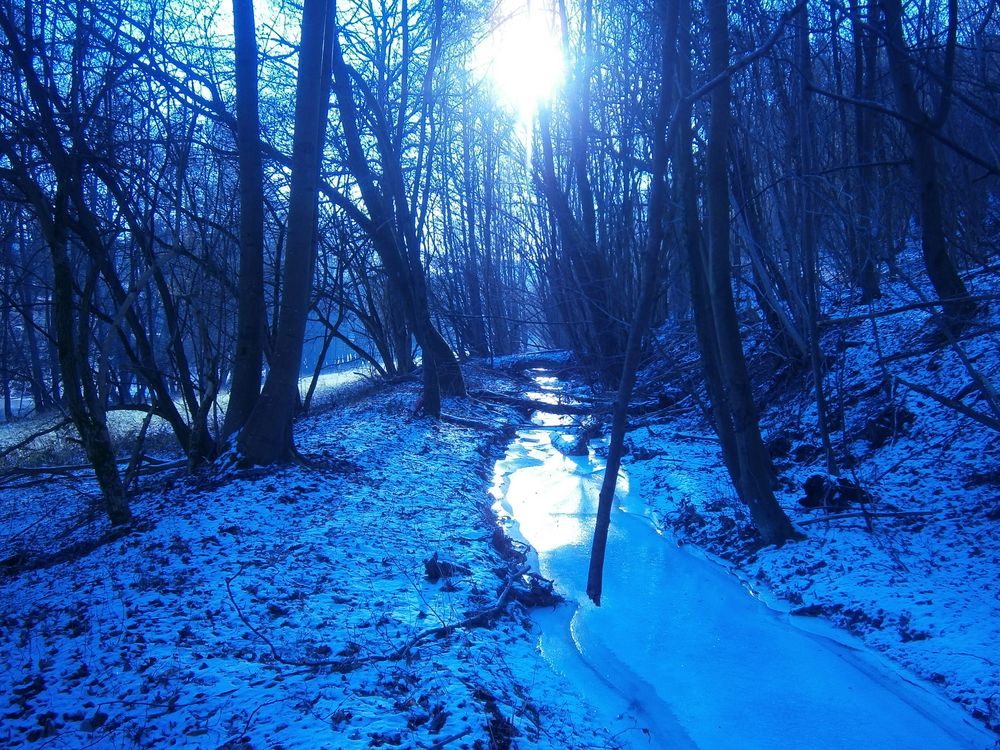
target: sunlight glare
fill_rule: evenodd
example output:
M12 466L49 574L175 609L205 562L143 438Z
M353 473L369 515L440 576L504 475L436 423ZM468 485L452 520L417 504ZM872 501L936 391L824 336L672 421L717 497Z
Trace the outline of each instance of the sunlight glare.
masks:
M491 12L489 32L477 51L478 65L491 81L498 99L513 110L522 122L530 122L540 105L553 97L563 80L565 65L559 34L558 17L554 7L544 0L496 0Z

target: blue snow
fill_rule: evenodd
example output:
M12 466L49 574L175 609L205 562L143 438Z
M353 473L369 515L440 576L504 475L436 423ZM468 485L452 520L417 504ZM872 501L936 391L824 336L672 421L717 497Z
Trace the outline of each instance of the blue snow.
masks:
M497 511L509 517L510 532L526 541L535 551L540 574L553 580L568 603L555 610L534 615L541 631L540 647L553 668L567 675L577 686L581 699L607 714L609 725L627 719L619 737L633 747L742 748L806 747L828 749L869 747L906 750L994 747L995 737L969 721L966 714L928 685L920 684L846 636L822 632L822 628L767 607L723 567L680 546L651 523L639 501L628 490L627 475L620 476L607 553L602 607L595 607L585 595L587 569L603 464L593 453L587 458L566 458L552 446L559 437L551 429L523 430L496 467ZM557 419L543 418L550 428Z

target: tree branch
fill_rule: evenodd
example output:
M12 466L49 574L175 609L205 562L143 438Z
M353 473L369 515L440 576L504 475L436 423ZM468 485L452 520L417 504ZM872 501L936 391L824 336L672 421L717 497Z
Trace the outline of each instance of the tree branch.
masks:
M226 586L229 598L240 620L262 641L267 645L275 661L288 666L312 668L328 668L336 672L347 673L367 664L389 661L398 661L407 656L414 647L432 637L447 635L459 629L477 626L498 615L505 607L510 597L512 587L516 581L528 572L528 566L521 566L509 573L494 604L475 611L461 620L426 629L419 632L393 651L361 657L346 657L338 659L316 660L288 659L282 656L273 642L249 621L236 601L230 584L245 570L242 565L234 575L226 579Z
M898 376L894 376L894 380L904 386L974 420L995 431L1000 432L1000 421L969 407L960 401L943 395L922 385L913 383Z

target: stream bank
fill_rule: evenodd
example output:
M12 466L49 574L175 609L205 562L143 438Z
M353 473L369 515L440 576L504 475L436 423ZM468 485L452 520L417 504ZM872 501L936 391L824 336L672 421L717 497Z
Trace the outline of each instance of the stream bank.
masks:
M628 746L693 748L778 747L855 748L864 744L890 748L992 748L994 739L933 687L911 679L857 641L820 625L767 607L725 569L683 547L651 519L648 507L623 471L609 543L604 605L596 609L585 596L586 570L604 462L592 451L584 458L565 457L555 446L572 427L566 417L535 415L536 428L522 429L495 470L495 508L511 534L531 546L540 575L552 580L568 602L556 610L532 615L541 632L539 646L551 666L575 683L582 698L603 710L611 733ZM541 398L551 397L559 384L552 378L538 378Z

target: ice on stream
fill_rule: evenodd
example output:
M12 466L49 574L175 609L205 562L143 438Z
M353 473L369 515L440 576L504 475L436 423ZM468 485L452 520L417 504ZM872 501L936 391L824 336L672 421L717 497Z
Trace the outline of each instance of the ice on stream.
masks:
M597 608L585 597L586 577L603 462L594 456L576 459L563 456L552 445L558 419L545 417L542 429L522 431L496 469L497 512L508 517L511 531L532 546L540 573L553 581L569 603L534 616L541 630L540 646L552 667L570 677L584 701L607 714L609 727L618 728L621 741L632 747L695 748L871 748L906 750L993 747L995 738L969 721L964 712L928 687L911 681L846 636L808 632L787 615L768 608L723 568L678 546L655 528L629 490L626 476L620 477L616 511L612 516L602 606Z

